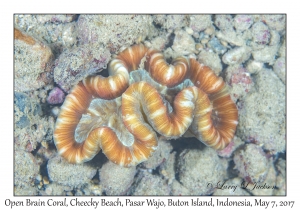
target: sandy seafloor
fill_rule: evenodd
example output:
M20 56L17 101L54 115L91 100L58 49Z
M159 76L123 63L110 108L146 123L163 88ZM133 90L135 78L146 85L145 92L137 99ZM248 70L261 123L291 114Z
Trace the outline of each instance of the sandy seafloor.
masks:
M194 15L45 15L15 15L15 27L25 35L15 36L14 53L14 76L14 191L14 195L194 195L286 195L286 15ZM208 66L227 83L232 100L236 103L239 113L239 122L235 136L227 148L221 151L216 151L206 146L194 137L182 137L178 139L165 141L160 140L156 151L149 160L129 168L120 167L109 161L101 151L92 160L82 164L70 164L59 156L53 141L53 132L56 119L65 97L72 87L88 75L100 73L107 76L107 64L115 54L136 43L142 43L163 52L167 62L179 56L191 57Z

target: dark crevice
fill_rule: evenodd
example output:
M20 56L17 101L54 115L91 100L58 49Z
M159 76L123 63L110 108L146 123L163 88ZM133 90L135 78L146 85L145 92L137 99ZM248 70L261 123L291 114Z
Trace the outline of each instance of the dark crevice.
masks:
M175 35L174 33L171 33L168 38L168 42L166 43L165 48L166 50L168 47L172 47L174 41Z

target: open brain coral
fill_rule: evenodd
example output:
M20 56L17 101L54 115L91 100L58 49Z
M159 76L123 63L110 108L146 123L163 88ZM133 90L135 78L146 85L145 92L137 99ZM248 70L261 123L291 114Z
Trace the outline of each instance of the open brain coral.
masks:
M216 76L211 69L199 63L194 59L188 59L184 57L178 57L169 65L164 59L163 54L156 50L148 48L141 44L126 49L113 59L109 64L109 77L103 77L99 75L87 77L72 89L69 95L67 96L57 120L54 135L55 144L60 154L71 163L80 163L92 159L101 149L108 159L117 164L124 166L133 166L148 159L157 148L158 135L163 139L174 139L184 135L187 130L207 145L215 149L224 149L232 139L236 130L238 114L237 109L228 92L227 87L222 78ZM144 66L145 70L139 68Z

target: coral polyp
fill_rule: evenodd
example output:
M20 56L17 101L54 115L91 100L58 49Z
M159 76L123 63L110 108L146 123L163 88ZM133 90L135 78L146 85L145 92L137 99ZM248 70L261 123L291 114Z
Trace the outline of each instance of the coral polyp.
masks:
M57 120L54 135L55 144L60 154L71 163L80 163L92 159L101 149L108 159L117 164L128 167L136 165L148 159L156 149L158 138L165 139L175 139L181 137L188 131L193 134L206 145L219 150L224 148L232 141L237 125L238 111L227 90L227 86L221 77L216 76L210 68L199 63L194 59L190 59L183 57L176 58L171 65L165 61L162 53L139 44L126 49L117 55L109 64L109 77L104 77L97 75L89 76L73 88L69 95L67 96Z

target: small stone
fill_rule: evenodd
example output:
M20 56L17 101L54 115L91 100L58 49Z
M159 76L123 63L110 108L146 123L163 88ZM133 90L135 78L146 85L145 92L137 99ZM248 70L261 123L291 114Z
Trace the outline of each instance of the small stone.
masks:
M208 43L208 47L212 48L214 51L215 52L218 54L224 54L226 51L227 50L226 47L223 46L216 37L212 38Z
M216 32L216 36L219 40L226 41L228 43L229 43L234 46L245 46L245 41L243 37L242 36L238 36L236 32L233 30L231 31L218 31Z
M281 32L286 28L286 15L282 14L284 15L279 14L281 15L273 15L267 14L269 15L263 15L262 18L263 21L266 22L266 23L270 28L278 31Z
M212 15L190 15L190 23L189 25L191 29L195 32L205 31L204 30L212 25L211 16Z
M217 75L219 75L222 70L222 67L221 60L217 54L213 52L203 50L203 51L200 52L198 56L198 61L206 66L210 67L214 72Z
M247 182L255 183L256 182L262 182L266 179L270 165L265 153L263 151L261 147L257 145L251 144L247 144L244 148L235 152L234 157L233 159L237 169L238 170L241 177Z
M45 193L48 195L52 195L52 191L53 191L51 186L47 187L46 186Z
M209 27L203 32L208 35L212 35L215 31L215 28L212 26Z
M234 66L229 66L226 70L226 81L230 86L230 93L232 100L236 102L239 99L241 99L245 97L252 89L254 85L250 73L241 65L232 65Z
M169 195L170 193L170 189L165 180L160 177L161 176L156 176L149 173L145 172L144 176L142 177L140 181L135 188L133 195L143 196L147 195L148 196L156 196Z
M257 73L263 69L263 65L265 65L261 62L253 60L249 60L246 65L246 69L250 72L248 73L255 74Z
M185 29L188 34L192 35L194 33L192 29L190 27L186 27L186 29Z
M208 43L209 40L205 38L201 40L201 44L205 44Z
M195 46L196 50L201 51L199 50L203 49L203 45L199 43L198 42Z
M36 177L36 179L39 183L42 179L42 177L39 173Z
M179 180L182 185L190 191L190 195L208 195L215 191L214 185L220 181L222 182L225 177L226 169L222 163L221 159L217 155L216 151L208 147L203 150L192 150L184 151L180 154L178 162L178 166ZM208 183L213 183L212 186L208 187Z
M51 90L47 98L47 102L50 104L58 104L63 103L65 96L64 92L59 88L58 87L54 87L53 90Z
M234 19L234 27L237 29L235 30L244 31L250 28L253 23L253 17L250 15L236 15Z
M215 24L220 30L225 31L229 31L233 30L233 20L231 15L216 15L215 18L214 24L215 22Z
M60 108L56 106L51 109L51 113L56 117L57 117L60 111Z
M245 46L243 47L235 47L235 48L230 50L225 54L223 55L222 60L224 63L229 65L240 64L244 62L250 58L251 54L250 48Z
M175 36L172 48L177 54L184 55L188 55L194 53L195 49L195 42L191 35L190 35L185 31L181 30L176 32L175 31Z
M49 184L49 180L48 177L44 176L43 179L43 184L48 185Z
M253 24L252 29L251 27L252 31L253 41L256 43L263 45L264 45L268 44L271 36L270 34L270 30L269 30L268 26L261 22L256 22L258 23Z

